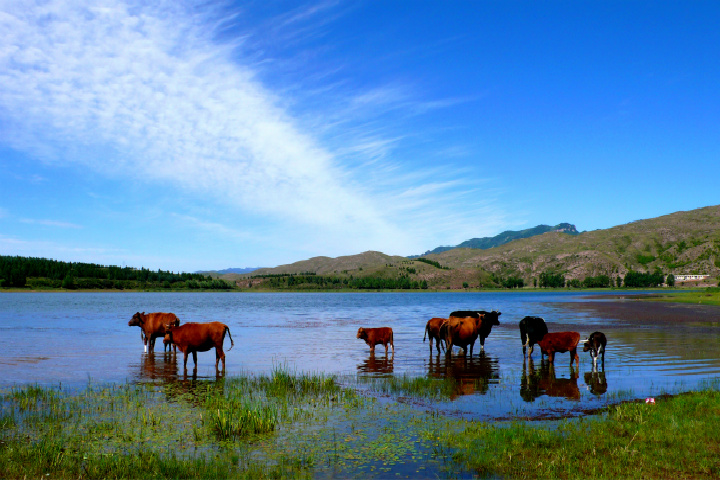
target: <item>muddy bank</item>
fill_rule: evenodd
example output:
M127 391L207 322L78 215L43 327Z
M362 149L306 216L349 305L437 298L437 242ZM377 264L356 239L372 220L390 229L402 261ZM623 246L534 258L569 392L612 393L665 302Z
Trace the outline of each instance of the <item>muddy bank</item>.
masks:
M626 327L661 326L665 328L689 328L693 327L715 329L720 328L720 307L714 306L636 300L637 296L618 296L608 300L593 300L581 302L553 303L553 306L587 313L598 317L619 320L625 323Z

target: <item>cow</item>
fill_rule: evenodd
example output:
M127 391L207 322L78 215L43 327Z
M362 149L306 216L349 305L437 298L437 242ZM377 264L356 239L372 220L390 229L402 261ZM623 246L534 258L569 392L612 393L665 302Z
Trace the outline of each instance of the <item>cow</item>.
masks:
M426 323L425 334L423 340L424 343L428 335L430 338L430 354L432 354L433 339L435 341L438 354L441 352L441 346L444 350L444 345L445 339L440 333L441 327L443 323L447 321L447 319L441 318L432 318Z
M485 340L489 335L493 326L499 325L498 317L502 312L495 311L491 312L483 311L456 311L451 313L449 319L441 327L440 335L445 338L446 344L446 354L450 356L452 347L456 345L466 350L468 344L470 348L469 352L471 356L476 339L480 336L481 351L484 351L484 344Z
M156 338L165 336L166 332L166 326L171 325L176 326L180 325L180 321L175 314L171 313L157 312L148 314L137 312L128 323L128 326L139 326L141 329L141 338L144 344L145 353L148 353L149 346L149 353L153 353Z
M394 356L393 332L392 328L388 327L372 328L367 328L359 327L356 338L364 340L370 347L370 352L375 353L375 347L378 343L384 345L386 356L388 352L388 345L392 346L392 352Z
M577 347L580 340L580 334L576 332L552 332L544 335L537 343L541 349L541 353L547 355L550 363L553 363L555 353L561 353L570 352L570 362L571 368L574 359L579 370L579 357L577 353Z
M529 347L528 357L532 355L534 346L544 335L548 333L548 329L543 318L532 316L526 316L519 322L519 326L522 344L523 344L523 355L526 356L526 348Z
M175 345L184 355L184 369L187 370L187 365L188 355L192 353L194 364L194 370L197 370L197 352L204 352L209 350L214 347L216 351L216 369L217 371L221 359L223 365L222 370L225 371L225 354L223 351L224 338L226 331L231 341L230 351L235 345L230 333L229 327L222 323L217 321L205 323L186 323L180 326L170 326L165 337L169 342Z
M585 340L583 348L583 352L591 351L590 352L593 361L593 365L594 369L597 369L597 359L599 354L602 355L602 365L604 368L604 357L607 340L605 335L601 332L596 331L591 334L587 340Z

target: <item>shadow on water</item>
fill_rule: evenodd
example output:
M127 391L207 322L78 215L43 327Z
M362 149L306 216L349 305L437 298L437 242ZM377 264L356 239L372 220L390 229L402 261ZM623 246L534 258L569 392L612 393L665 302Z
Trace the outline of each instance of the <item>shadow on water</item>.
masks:
M539 368L536 369L532 358L528 358L523 364L523 374L521 378L520 394L524 401L528 402L532 402L537 398L542 396L555 397L559 397L575 401L579 401L581 397L578 381L579 375L578 371L570 365L570 378L561 378L556 376L554 365L546 360L542 360Z
M374 352L371 352L368 358L363 361L363 362L356 367L359 372L370 374L373 376L382 377L390 377L394 371L394 354L380 356L376 356Z
M499 375L498 360L483 352L477 356L461 356L431 355L427 364L429 377L454 379L457 387L450 399L460 396L487 393L490 384L499 382Z

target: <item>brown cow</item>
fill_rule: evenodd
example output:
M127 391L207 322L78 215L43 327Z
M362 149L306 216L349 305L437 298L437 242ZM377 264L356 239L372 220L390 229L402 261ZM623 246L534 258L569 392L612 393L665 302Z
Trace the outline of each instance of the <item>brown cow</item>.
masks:
M430 338L430 353L432 354L433 339L435 341L438 354L441 352L441 346L444 350L445 337L440 334L442 324L447 321L447 319L439 318L432 318L427 322L425 330L425 334L423 340L424 343L428 335Z
M179 326L171 326L168 330L166 337L171 343L177 346L184 355L184 368L187 369L188 354L192 353L194 364L194 370L197 370L197 352L204 352L209 350L214 347L216 351L216 371L221 359L223 364L223 372L225 369L225 354L223 351L223 343L226 331L231 341L230 351L234 345L229 328L224 324L220 322L209 322L207 323L189 323Z
M155 340L159 337L164 337L166 333L166 326L171 325L178 326L180 321L175 314L171 313L156 312L148 314L137 312L128 323L129 326L138 326L142 329L141 338L144 344L145 353L148 353L148 345L150 354L154 352Z
M466 350L469 344L469 352L472 355L474 344L478 337L480 337L481 351L484 351L484 342L491 332L493 326L499 325L498 317L502 312L495 311L491 312L483 311L459 311L450 313L450 318L441 326L440 335L445 338L446 344L446 354L450 356L452 346L458 346Z
M375 350L375 345L380 344L385 346L386 356L388 352L388 345L391 345L393 354L394 354L393 331L391 327L367 328L360 327L357 334L356 338L364 340L370 347L370 350L373 354Z
M570 352L570 365L572 365L574 359L578 369L579 367L579 357L577 353L577 347L580 340L580 334L577 332L555 332L546 334L536 343L540 346L542 354L547 355L550 363L553 363L555 353L561 353Z

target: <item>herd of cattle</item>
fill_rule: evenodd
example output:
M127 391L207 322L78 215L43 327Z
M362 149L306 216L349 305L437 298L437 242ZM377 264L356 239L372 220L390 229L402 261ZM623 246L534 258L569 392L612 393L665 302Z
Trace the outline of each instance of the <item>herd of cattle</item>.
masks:
M209 351L213 346L216 351L216 371L221 360L225 371L225 354L223 350L223 343L226 331L230 339L232 349L234 345L229 328L224 324L220 322L197 323L191 322L180 325L180 321L175 314L158 312L148 314L137 312L128 323L129 326L139 326L141 330L141 338L144 344L145 352L153 352L156 339L163 336L164 349L172 348L179 349L184 355L184 368L187 368L188 355L192 354L195 366L197 370L197 352Z
M191 322L180 325L180 321L175 314L158 312L149 314L137 312L128 323L129 326L139 326L146 353L153 352L156 339L163 337L164 349L172 348L179 349L184 355L184 368L187 368L188 355L192 353L194 364L197 369L197 353L216 349L216 371L221 360L225 371L225 355L223 348L225 333L230 337L231 349L234 345L228 326L220 322L195 323ZM474 345L479 337L482 351L486 339L490 334L493 326L499 325L500 311L455 311L450 314L449 318L432 318L426 323L424 341L429 337L431 355L434 340L438 355L443 348L447 355L451 355L453 347L457 346L472 355ZM581 337L578 332L549 332L546 323L541 317L527 316L519 322L520 333L524 355L532 356L534 345L538 345L541 350L541 358L547 356L549 362L553 364L555 353L570 352L570 366L574 361L579 369L579 359L577 350ZM374 353L376 345L384 345L386 355L390 346L394 355L393 331L391 327L369 328L360 327L356 337L365 341L370 347L370 351ZM597 367L597 359L601 355L603 366L606 343L606 336L601 332L594 332L584 342L582 351L589 351L593 361L593 365Z
M500 311L455 311L450 314L449 318L432 318L427 322L423 341L430 337L430 354L432 350L434 340L438 355L443 348L448 356L454 346L460 347L472 356L473 348L478 337L483 351L486 338L490 335L493 326L499 325ZM524 355L532 356L534 344L540 346L541 356L547 356L549 362L553 364L555 353L570 352L570 365L574 360L579 369L579 359L577 350L581 337L578 332L549 332L544 319L534 316L527 316L519 322L520 333ZM357 338L365 340L373 353L377 344L383 344L387 355L389 345L394 351L392 327L359 328ZM589 351L595 367L599 355L603 365L607 337L601 332L594 332L584 342L583 351Z

